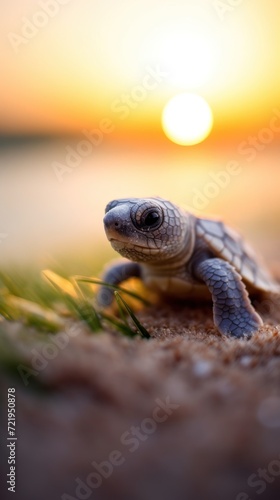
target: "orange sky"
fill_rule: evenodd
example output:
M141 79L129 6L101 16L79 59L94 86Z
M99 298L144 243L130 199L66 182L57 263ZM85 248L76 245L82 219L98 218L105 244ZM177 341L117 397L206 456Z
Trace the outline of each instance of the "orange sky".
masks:
M243 0L235 7L230 7L228 1L200 0L175 0L171 2L160 0L79 0L15 0L2 7L0 26L2 35L0 51L2 55L0 93L2 97L0 127L1 133L81 133L82 128L99 126L101 120L108 117L117 125L118 133L142 135L161 134L160 123L161 112L168 99L180 91L191 91L202 95L211 106L214 116L213 137L226 136L257 130L269 122L274 108L280 107L280 29L280 3L274 0L258 1Z

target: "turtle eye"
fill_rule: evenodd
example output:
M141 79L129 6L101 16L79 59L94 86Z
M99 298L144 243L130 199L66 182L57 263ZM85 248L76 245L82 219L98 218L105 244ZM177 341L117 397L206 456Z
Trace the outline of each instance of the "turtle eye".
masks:
M148 231L157 229L162 224L163 220L163 216L161 208L153 206L153 207L146 208L142 206L138 208L137 212L132 214L132 218L133 222L137 229L144 231Z
M155 211L148 213L145 218L145 226L151 227L157 223L160 217L158 213Z

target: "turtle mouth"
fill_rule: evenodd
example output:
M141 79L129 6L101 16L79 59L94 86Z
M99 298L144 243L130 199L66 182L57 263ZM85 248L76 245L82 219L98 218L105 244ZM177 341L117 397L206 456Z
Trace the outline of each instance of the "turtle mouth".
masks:
M111 236L109 240L113 249L117 252L123 257L132 261L142 263L154 261L159 261L159 249L155 248L148 248L147 246L125 241L112 237Z
M148 247L147 247L143 245L138 245L133 243L125 242L119 239L115 238L109 238L109 242L110 242L112 246L116 246L119 248L124 248L131 249L138 248L144 250L146 249L149 250Z
M128 258L133 255L137 255L138 256L137 260L141 261L141 260L146 258L147 255L154 256L158 254L158 248L150 248L146 246L123 241L115 238L110 238L109 240L111 245L113 249L122 255Z

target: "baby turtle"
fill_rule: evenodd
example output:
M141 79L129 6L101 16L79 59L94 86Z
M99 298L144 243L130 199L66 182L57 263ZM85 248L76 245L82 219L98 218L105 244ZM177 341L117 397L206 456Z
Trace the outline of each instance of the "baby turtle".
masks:
M130 277L140 277L146 286L161 293L181 298L204 299L212 296L214 322L220 333L238 338L245 337L249 338L262 324L262 320L251 304L245 284L249 292L266 292L279 293L280 289L266 270L258 262L253 252L248 245L244 243L241 237L221 221L199 218L168 201L160 198L130 198L111 201L106 207L104 221L105 232L113 248L124 257L134 262L125 261L111 266L104 274L103 280L116 286ZM96 301L103 307L109 306L113 299L113 290L100 286Z

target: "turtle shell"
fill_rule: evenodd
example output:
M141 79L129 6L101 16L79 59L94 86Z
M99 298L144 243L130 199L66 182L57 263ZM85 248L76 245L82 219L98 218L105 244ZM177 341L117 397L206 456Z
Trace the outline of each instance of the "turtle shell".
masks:
M196 227L197 233L203 240L215 255L229 262L239 272L242 277L253 289L273 293L280 293L280 288L270 275L262 263L260 263L252 248L246 243L240 235L220 221L205 219L197 219Z

